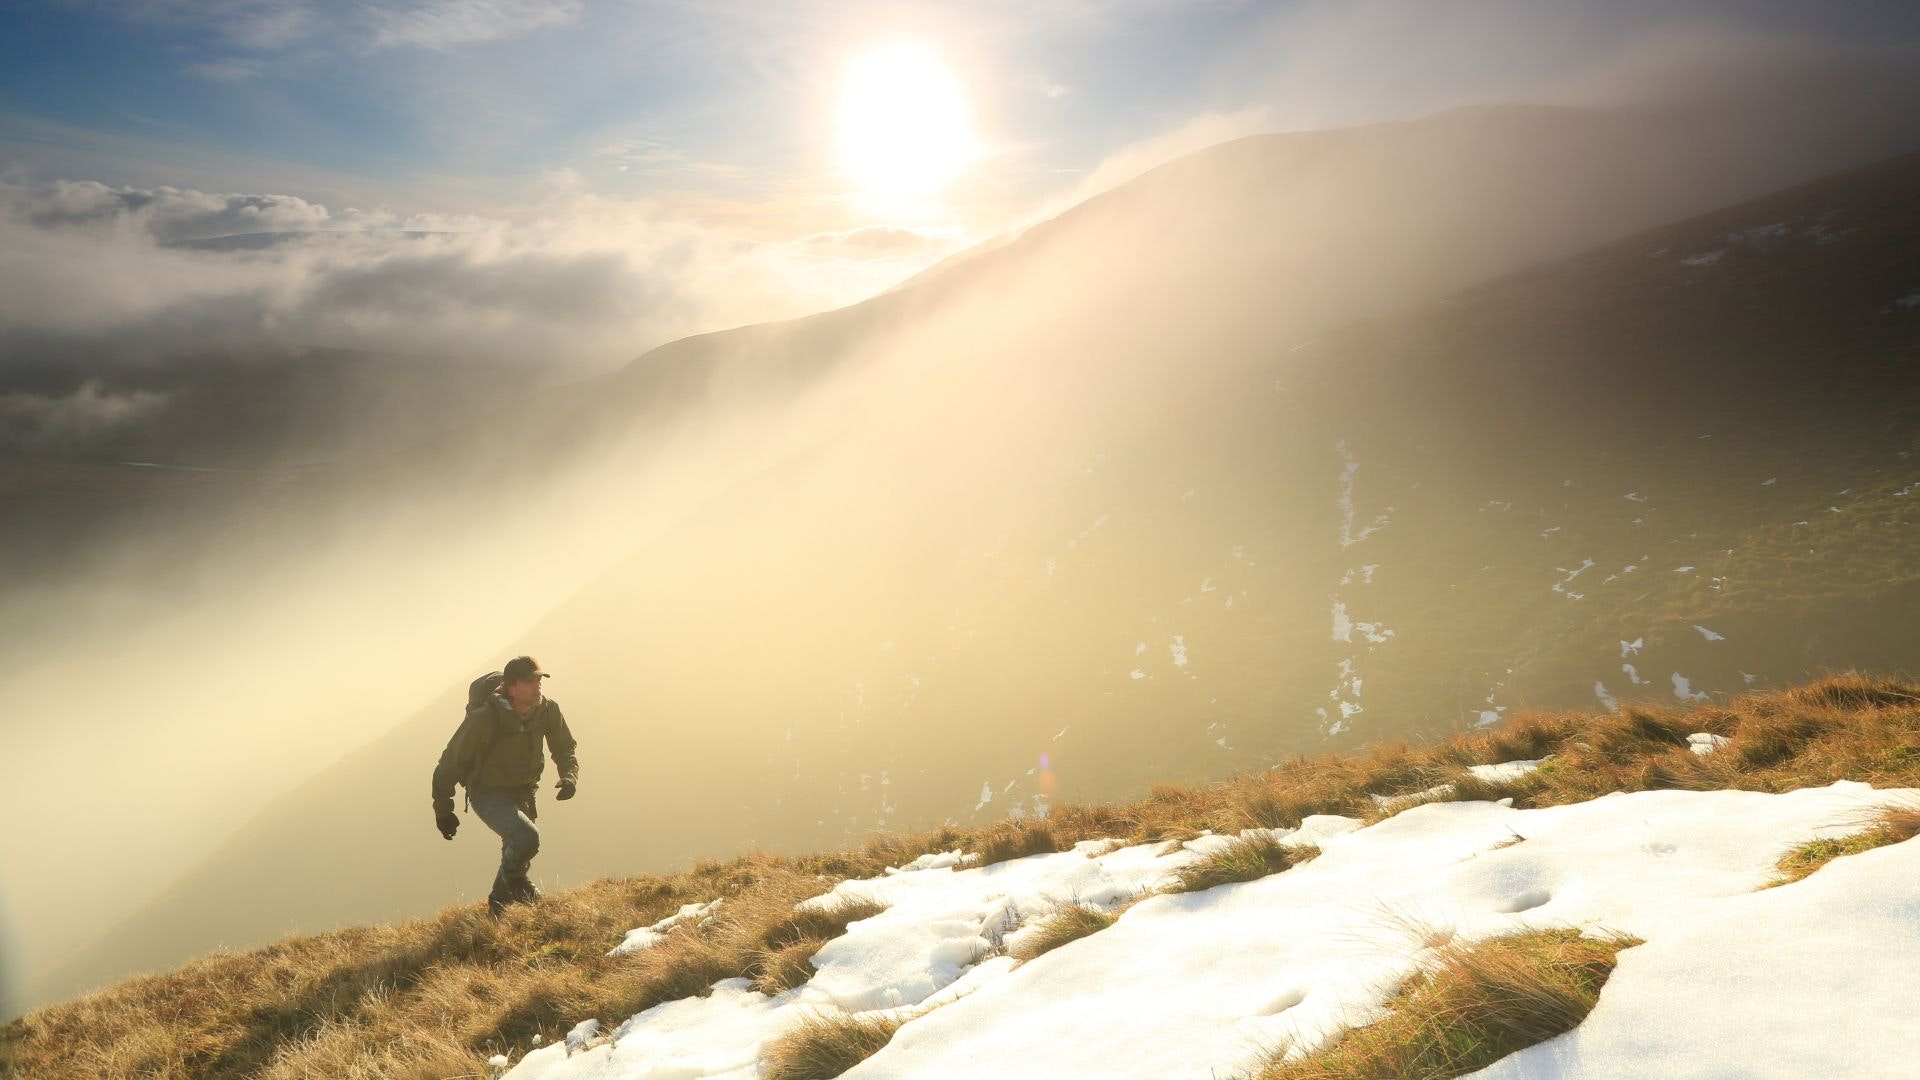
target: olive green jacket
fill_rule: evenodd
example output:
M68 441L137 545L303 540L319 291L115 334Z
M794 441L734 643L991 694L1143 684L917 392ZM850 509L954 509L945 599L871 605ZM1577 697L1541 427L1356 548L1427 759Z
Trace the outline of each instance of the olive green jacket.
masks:
M491 695L480 705L469 710L440 757L432 777L432 796L435 812L452 812L455 782L465 785L469 794L481 789L512 790L530 797L542 775L545 764L541 744L544 739L563 781L577 782L576 742L557 703L548 698L522 718L502 696Z

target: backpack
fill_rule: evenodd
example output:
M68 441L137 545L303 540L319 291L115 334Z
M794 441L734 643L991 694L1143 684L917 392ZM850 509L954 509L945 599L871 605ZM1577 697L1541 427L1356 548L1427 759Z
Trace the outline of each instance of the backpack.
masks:
M504 674L500 671L493 671L481 676L470 683L466 709L470 711L485 702L487 698L497 693L504 680Z
M460 781L466 792L465 804L471 809L471 792L483 766L494 748L497 737L497 725L489 722L480 729L481 740L473 757L470 773ZM468 713L487 704L488 699L496 694L504 680L503 671L492 671L470 682L466 710L463 714L463 724Z

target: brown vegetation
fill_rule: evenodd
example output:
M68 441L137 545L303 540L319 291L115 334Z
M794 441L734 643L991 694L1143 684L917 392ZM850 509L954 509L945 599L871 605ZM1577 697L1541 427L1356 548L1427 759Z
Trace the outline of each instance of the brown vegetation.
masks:
M1062 905L1038 919L1009 952L1014 958L1024 963L1059 947L1107 928L1117 921L1120 913L1084 903L1071 903Z
M600 881L489 918L480 904L449 908L428 920L289 939L262 950L210 956L172 973L136 978L81 999L38 1011L7 1027L5 1063L17 1074L39 1077L217 1076L395 1078L483 1075L487 1056L524 1052L536 1034L550 1041L589 1016L616 1022L660 1002L707 993L713 981L744 976L775 993L811 977L810 955L850 922L879 912L878 904L854 902L796 911L795 903L824 892L836 879L879 873L880 865L854 856L796 859L757 855L701 866L676 877ZM650 949L616 958L604 955L633 927L659 921L684 903L726 898L709 921L677 928Z
M1197 892L1225 884L1250 881L1289 869L1319 854L1318 848L1312 846L1290 847L1280 843L1267 834L1237 838L1189 863L1184 864L1175 871L1175 882L1167 892Z
M1292 1060L1278 1059L1261 1072L1258 1080L1376 1080L1387 1076L1407 1080L1442 1080L1478 1070L1510 1054L1573 1029L1592 1009L1621 949L1640 943L1631 937L1585 938L1570 929L1526 933L1467 944L1454 943L1441 946L1433 966L1403 986L1390 1002L1386 1020L1350 1031L1319 1051Z
M1108 838L1137 843L1296 825L1307 815L1333 813L1375 819L1389 814L1369 797L1405 795L1450 782L1455 799L1511 799L1522 808L1583 801L1609 792L1664 788L1782 791L1847 779L1885 787L1920 787L1920 686L1893 680L1838 675L1810 685L1687 710L1630 707L1620 714L1534 713L1433 746L1383 745L1357 756L1300 758L1203 788L1158 787L1135 804L1060 805L1045 819L875 837L862 851L800 858L758 854L698 866L682 874L596 881L489 921L481 904L453 907L425 920L291 938L251 952L212 955L173 972L136 978L14 1021L0 1033L0 1073L39 1077L308 1076L406 1078L482 1074L489 1054L520 1055L536 1033L551 1041L587 1017L615 1023L647 1007L706 990L721 978L748 977L765 990L788 989L809 976L812 951L870 908L796 914L794 903L926 853L963 848L991 862ZM618 958L604 955L633 927L655 923L686 903L726 898L710 922L676 929L652 949ZM1550 756L1539 769L1511 781L1490 784L1467 773L1467 766ZM1727 736L1729 743L1705 757L1689 751L1685 735L1698 730Z
M1804 879L1833 859L1908 840L1920 834L1920 805L1900 804L1881 807L1869 816L1863 831L1836 838L1817 839L1797 846L1781 857L1777 864L1782 876L1769 884L1777 886Z
M894 1018L835 1012L810 1014L769 1044L761 1055L767 1080L831 1080L884 1048L903 1021Z

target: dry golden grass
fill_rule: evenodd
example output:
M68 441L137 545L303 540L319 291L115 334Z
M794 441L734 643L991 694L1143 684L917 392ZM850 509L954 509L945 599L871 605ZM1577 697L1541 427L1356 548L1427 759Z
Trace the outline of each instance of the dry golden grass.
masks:
M878 906L854 903L823 911L795 912L796 902L823 893L833 880L879 873L880 865L852 856L798 859L758 855L698 867L682 876L599 881L490 918L479 904L446 909L432 919L290 939L249 953L216 954L171 973L137 978L74 1001L36 1011L6 1028L10 1068L18 1075L41 1077L362 1076L370 1077L483 1075L490 1054L524 1052L536 1032L550 1041L586 1017L618 1021L655 1004L705 992L718 979L746 976L775 991L811 975L797 970L820 944ZM704 926L677 928L651 950L619 957L605 955L631 928L660 920L686 902L727 899Z
M1076 902L1062 905L1040 917L1009 952L1015 959L1025 962L1065 945L1105 929L1118 920L1120 912L1106 910L1090 904Z
M1894 680L1838 675L1809 685L1689 710L1632 707L1618 715L1534 713L1433 746L1383 745L1357 756L1301 758L1202 788L1159 787L1134 804L1060 805L1045 819L875 837L859 851L799 858L759 854L699 865L682 874L597 881L488 920L480 904L449 908L424 920L289 939L256 951L208 956L173 972L136 978L17 1019L0 1032L0 1072L32 1077L408 1077L480 1075L491 1053L519 1055L536 1032L551 1040L590 1016L613 1024L654 1004L706 991L719 978L747 977L776 992L809 977L811 952L858 914L796 917L794 903L923 854L962 847L990 863L1104 838L1139 843L1295 825L1315 813L1384 817L1370 795L1399 796L1451 782L1455 799L1512 798L1521 807L1578 802L1614 791L1668 788L1782 791L1847 779L1885 787L1920 787L1920 687ZM604 956L629 930L717 896L727 899L705 926L680 928L647 952L614 958ZM1466 766L1552 756L1527 776L1496 785L1471 777ZM1728 736L1730 743L1707 757L1689 752L1684 736L1697 730Z
M1920 805L1897 804L1878 808L1862 824L1868 826L1863 831L1842 837L1817 839L1797 846L1781 857L1777 864L1781 875L1768 886L1778 886L1802 880L1834 859L1911 839L1920 833Z
M829 904L808 906L771 919L759 933L761 949L755 953L749 969L756 990L771 995L797 988L812 977L811 958L821 945L844 932L851 923L874 916L885 910L885 906L871 899L841 899Z
M970 849L980 855L982 864L990 864L1031 855L1056 852L1069 845L1060 843L1053 830L1046 821L1028 818L1000 822L986 827L980 834L971 838Z
M818 1012L803 1017L800 1022L769 1043L761 1055L766 1080L831 1080L884 1048L903 1021L896 1019L839 1012Z
M1291 848L1278 842L1265 833L1236 839L1176 869L1174 882L1166 892L1197 892L1225 884L1250 881L1286 870L1319 854L1319 850L1311 846Z
M1442 945L1433 966L1401 989L1389 1003L1389 1015L1380 1022L1348 1032L1323 1049L1294 1060L1277 1059L1259 1074L1259 1080L1440 1080L1476 1071L1510 1054L1573 1029L1590 1012L1614 966L1616 952L1639 942L1625 937L1590 939L1565 929L1524 933L1475 943Z

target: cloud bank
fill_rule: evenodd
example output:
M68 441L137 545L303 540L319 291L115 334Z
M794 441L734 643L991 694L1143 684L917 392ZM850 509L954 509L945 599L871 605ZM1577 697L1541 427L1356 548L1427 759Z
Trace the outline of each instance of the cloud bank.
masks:
M34 453L87 445L126 424L153 415L165 406L166 395L146 390L115 391L95 379L91 379L69 394L45 394L23 391L0 393L0 446Z
M401 353L465 356L593 370L615 366L655 345L686 335L839 307L883 290L937 259L943 238L905 232L890 243L824 241L817 235L777 244L744 240L683 220L669 220L647 204L566 192L513 219L331 208L290 194L214 194L177 188L115 188L89 181L0 182L0 343L8 367L46 355L86 354L114 360L156 360L181 350L259 341Z

